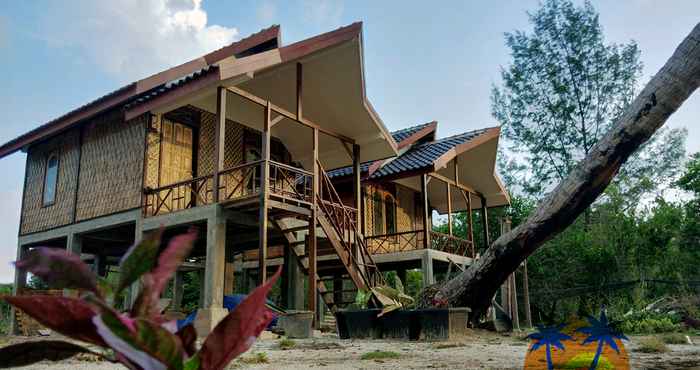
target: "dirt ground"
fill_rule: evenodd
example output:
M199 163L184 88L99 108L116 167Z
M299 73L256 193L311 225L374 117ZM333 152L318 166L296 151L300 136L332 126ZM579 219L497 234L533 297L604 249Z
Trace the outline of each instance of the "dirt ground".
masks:
M317 339L296 340L293 349L283 350L279 348L279 338L270 334L257 341L252 349L231 364L229 369L393 369L522 369L527 349L527 342L517 336L504 336L489 332L475 332L469 336L457 341L431 343L376 340L341 340L332 335L325 335ZM700 369L700 337L693 337L694 345L670 345L670 352L647 354L636 351L637 344L642 337L631 337L631 341L624 344L631 355L632 369ZM55 363L45 362L18 369L51 369L74 370L90 369L103 370L122 369L119 365L75 359L71 359ZM397 352L399 357L379 360L361 360L363 354L376 350ZM21 337L7 337L0 341L0 346L27 340ZM260 362L261 356L268 362Z

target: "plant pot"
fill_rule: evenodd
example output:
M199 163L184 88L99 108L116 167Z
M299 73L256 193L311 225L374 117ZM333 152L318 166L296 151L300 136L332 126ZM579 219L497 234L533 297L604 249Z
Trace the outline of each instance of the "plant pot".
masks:
M465 335L467 326L469 308L436 308L434 309L423 309L415 311L417 320L420 324L420 339L428 341L436 341L452 339Z
M289 311L284 315L279 317L279 321L278 326L282 328L285 334L288 338L303 339L310 338L312 334L313 311Z
M381 325L377 316L382 311L379 309L367 309L363 310L340 310L335 314L339 338L344 339L354 338L352 339L370 338L377 339L381 338Z
M416 321L414 318L414 311L410 310L395 310L380 317L379 320L381 327L382 338L387 339L403 339L405 340L410 339L411 329L411 325Z

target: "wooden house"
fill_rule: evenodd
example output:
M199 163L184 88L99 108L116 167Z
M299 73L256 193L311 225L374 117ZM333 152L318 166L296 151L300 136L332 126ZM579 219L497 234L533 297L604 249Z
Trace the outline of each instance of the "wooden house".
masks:
M201 232L194 251L181 271L196 270L203 274L197 325L200 334L205 334L227 313L222 306L223 296L234 292L237 275L247 288L265 280L280 265L284 266L282 290L286 307L315 309L324 305L332 311L342 305L343 278L356 289L367 289L385 282L379 266L412 268L416 258L400 255L422 250L431 252L418 267L449 254L468 262L473 256L473 241L431 232L431 210L446 213L506 204L508 199L493 171L499 129L495 128L436 140L434 123L390 134L365 95L361 22L288 45L282 45L277 25L186 63L126 85L0 146L0 158L21 150L28 154L17 253L17 257L37 246L64 248L78 254L101 275L117 271L120 258L145 233L165 227L165 240L194 226ZM173 304L177 309L182 293L182 275L174 278ZM21 294L26 284L26 275L16 272L14 293Z

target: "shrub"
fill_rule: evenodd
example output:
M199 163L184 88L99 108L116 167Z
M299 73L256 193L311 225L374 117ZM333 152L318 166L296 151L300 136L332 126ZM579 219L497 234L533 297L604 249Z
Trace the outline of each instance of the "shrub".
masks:
M3 300L19 308L45 326L70 338L108 349L102 357L114 362L119 362L131 369L158 369L217 370L224 369L229 362L249 349L254 340L271 321L274 314L265 306L267 294L281 272L281 268L268 282L256 289L213 329L198 351L195 346L197 334L192 324L178 329L175 321L167 321L158 308L159 298L178 267L190 253L196 238L196 231L173 237L159 254L162 231L154 233L129 249L121 262L118 282L98 278L92 270L81 261L80 257L65 250L52 248L38 248L30 251L24 259L16 262L16 268L27 271L40 278L53 289L75 289L80 291L79 298L35 295L27 296L4 296ZM82 353L94 353L84 347L59 340L20 343L0 348L0 364L7 367L24 366L47 359L67 358ZM119 312L107 303L137 281L141 283L141 290L130 313Z
M667 344L688 344L687 340L685 335L678 333L671 333L661 336L662 341Z
M649 353L661 353L668 352L669 349L663 341L656 337L649 337L640 340L640 344L637 350L638 352Z
M242 362L246 364L260 364L269 363L269 359L266 353L264 352L256 352L253 356L243 357L239 360Z
M624 317L618 325L620 330L625 333L632 334L651 334L675 332L681 330L680 318L675 315L663 314L659 314L648 312L645 312Z
M278 344L280 349L283 350L288 350L293 348L296 346L296 342L294 340L286 338L281 338L283 339L280 339Z

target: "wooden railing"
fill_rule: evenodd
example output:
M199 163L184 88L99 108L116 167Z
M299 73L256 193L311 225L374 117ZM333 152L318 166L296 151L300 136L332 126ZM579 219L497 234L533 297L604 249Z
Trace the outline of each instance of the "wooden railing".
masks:
M212 198L213 176L203 176L178 182L154 189L148 188L144 190L144 216L154 216L194 207L200 205L212 204Z
M235 166L219 172L219 202L228 202L250 197L257 195L260 191L260 181L261 167L264 161L260 160Z
M416 231L407 231L381 235L367 236L365 238L370 253L377 254L400 252L412 250L423 249L423 244L424 234L423 230L418 230Z
M338 194L331 181L320 162L317 162L319 174L319 187L317 197L319 210L324 213L329 220L340 239L354 266L362 277L368 288L386 284L383 276L372 258L364 239L359 231L357 223L357 210L351 207L344 206L342 200Z
M313 199L313 173L308 171L285 164L273 161L269 161L270 169L269 187L270 195L282 198L284 200L288 200L306 203L310 204Z
M471 257L474 258L474 249L473 245L470 241L446 234L434 231L431 231L431 244L430 248L432 249L454 254Z

